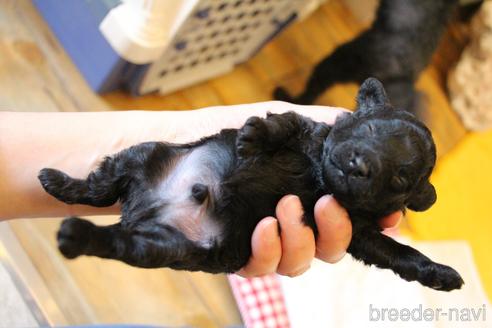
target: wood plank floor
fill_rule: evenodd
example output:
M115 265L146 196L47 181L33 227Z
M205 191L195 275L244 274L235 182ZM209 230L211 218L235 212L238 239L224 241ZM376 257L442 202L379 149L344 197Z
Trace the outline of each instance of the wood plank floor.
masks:
M206 82L166 95L153 94L140 97L133 97L120 90L103 96L104 100L114 108L125 109L184 110L216 105L226 105L271 100L271 93L275 86L281 85L285 86L294 93L298 93L302 88L313 66L340 44L349 40L366 27L368 23L361 23L349 10L342 0L330 0L307 19L290 27L249 61L236 67L234 71ZM466 29L463 25L454 23L444 36L440 46L433 58L432 63L422 75L418 82L418 89L425 94L428 105L428 114L427 123L435 135L439 155L446 153L464 136L466 132L458 117L450 107L446 94L445 79L447 72L456 62L467 39ZM337 85L326 92L317 102L317 104L354 108L357 85Z
M31 111L92 111L118 109L184 110L222 104L235 104L269 100L273 87L282 84L295 93L300 90L313 65L341 43L350 39L365 27L348 9L342 0L330 0L307 19L290 27L249 61L228 74L165 96L155 95L133 98L120 91L99 97L92 93L28 0L5 0L0 3L0 110ZM100 323L147 323L165 325L189 325L199 327L221 327L240 323L240 319L224 277L197 273L186 273L169 270L145 270L132 268L119 263L86 258L75 261L64 261L55 248L54 235L59 223L57 219L19 220L10 224L42 277L69 324ZM455 61L466 39L462 26L455 25L448 32L432 63L419 80L419 88L426 93L430 104L428 123L436 137L439 153L444 154L467 133L449 106L445 91L445 73ZM319 98L319 104L353 108L357 85L338 85ZM95 218L96 221L108 223L108 218Z

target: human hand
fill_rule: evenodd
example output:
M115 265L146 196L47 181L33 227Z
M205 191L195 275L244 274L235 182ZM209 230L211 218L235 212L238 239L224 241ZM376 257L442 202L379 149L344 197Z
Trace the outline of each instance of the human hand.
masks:
M252 238L252 255L247 265L236 274L246 277L259 276L275 272L279 274L293 277L302 274L309 268L312 261L315 257L329 263L335 263L342 259L351 241L352 229L351 221L346 211L332 196L326 195L319 199L314 208L315 219L319 234L316 241L312 229L302 222L303 211L301 203L297 196L289 195L282 198L279 202L276 209L276 218L272 217L265 218L259 222L254 231ZM379 223L382 228L389 228L397 226L403 214L398 211L380 220ZM279 225L281 230L280 235L278 229Z

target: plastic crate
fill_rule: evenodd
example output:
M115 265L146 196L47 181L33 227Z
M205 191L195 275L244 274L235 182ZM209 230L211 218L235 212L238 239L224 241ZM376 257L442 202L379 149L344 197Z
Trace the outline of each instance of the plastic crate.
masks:
M125 52L135 50L131 47L117 47L121 37L121 31L115 31L115 27L108 28L111 10L117 11L119 6L131 5L151 7L153 1L160 11L167 4L154 2L167 0L146 0L121 2L117 0L96 1L84 0L59 1L55 0L34 0L35 4L92 88L98 92L107 92L123 86L136 95L154 92L168 93L222 74L231 70L238 64L250 58L266 43L293 21L315 9L324 0L181 0L187 13L179 21L155 59L145 64L132 64L132 58L146 58ZM173 20L184 12L180 12L171 14ZM138 27L145 29L149 27L141 23ZM137 46L146 42L135 40ZM147 23L156 23L155 19ZM100 24L104 33L101 33Z

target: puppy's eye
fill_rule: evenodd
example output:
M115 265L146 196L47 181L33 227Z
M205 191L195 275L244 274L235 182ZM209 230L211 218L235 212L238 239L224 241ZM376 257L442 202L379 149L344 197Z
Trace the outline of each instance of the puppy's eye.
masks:
M396 175L392 177L391 184L392 189L396 191L405 191L408 187L408 182L405 178L401 176Z

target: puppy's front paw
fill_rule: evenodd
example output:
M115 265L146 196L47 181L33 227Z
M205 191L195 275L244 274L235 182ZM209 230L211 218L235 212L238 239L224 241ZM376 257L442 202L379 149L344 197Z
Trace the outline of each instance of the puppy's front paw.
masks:
M85 253L90 240L91 233L95 225L89 221L74 217L64 219L57 234L58 247L61 253L67 258L72 259Z
M49 168L44 168L39 172L38 177L44 190L59 200L64 202L68 204L72 204L75 202L70 201L70 198L64 197L63 194L64 189L67 185L72 179L66 174L58 170Z
M251 156L253 156L262 151L262 146L267 137L267 128L264 120L258 117L250 117L246 122L244 126L239 130L238 135L236 142L237 152L240 157L245 158Z
M431 262L426 264L419 274L418 281L423 285L437 290L444 291L450 291L456 289L460 289L464 282L458 272L452 268L448 266L439 264L437 263Z

